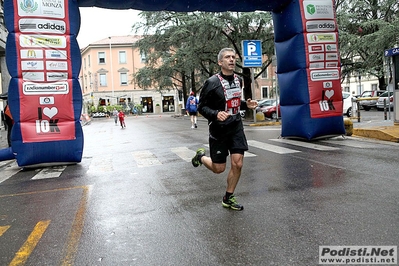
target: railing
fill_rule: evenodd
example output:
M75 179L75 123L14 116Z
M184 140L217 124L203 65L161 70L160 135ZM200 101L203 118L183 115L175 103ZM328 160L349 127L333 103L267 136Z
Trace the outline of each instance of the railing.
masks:
M378 100L379 97L361 97L359 98L352 98L352 105L355 104L356 104L357 114L357 118L358 122L360 122L360 102L363 101ZM386 99L384 99L384 109L383 107L384 113L384 120L387 120L387 114L389 110L389 101L388 103ZM356 118L356 117L352 117L355 118Z

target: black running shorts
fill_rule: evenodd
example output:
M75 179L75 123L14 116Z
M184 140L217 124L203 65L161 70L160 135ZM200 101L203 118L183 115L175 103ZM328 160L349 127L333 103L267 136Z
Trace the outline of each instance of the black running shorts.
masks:
M222 135L215 138L211 133L209 137L210 155L213 163L226 163L228 154L244 154L244 152L248 150L248 146L246 138L242 127L239 127L235 132L224 136Z

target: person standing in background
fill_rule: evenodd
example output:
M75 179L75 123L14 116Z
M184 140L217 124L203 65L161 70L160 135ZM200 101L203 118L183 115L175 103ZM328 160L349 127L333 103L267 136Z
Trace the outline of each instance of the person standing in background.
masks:
M187 100L186 105L186 111L189 116L190 116L191 122L191 128L197 128L197 117L198 99L194 96L194 92L191 92L190 95Z
M112 112L114 119L115 125L117 125L118 117L118 112L115 107L113 110L113 114Z

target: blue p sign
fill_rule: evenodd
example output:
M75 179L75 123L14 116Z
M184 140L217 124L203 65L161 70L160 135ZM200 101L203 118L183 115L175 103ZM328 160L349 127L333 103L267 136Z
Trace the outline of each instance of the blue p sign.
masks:
M261 67L262 65L262 48L261 41L259 40L243 40L242 42L243 56L243 66L246 67Z
M256 48L257 48L255 43L254 42L250 42L248 43L247 44L247 48L248 54L249 56L253 55L257 55Z

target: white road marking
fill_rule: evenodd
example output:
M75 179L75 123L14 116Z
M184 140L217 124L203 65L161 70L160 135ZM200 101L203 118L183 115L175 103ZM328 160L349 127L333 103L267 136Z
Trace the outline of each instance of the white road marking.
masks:
M55 166L51 167L45 168L41 170L32 178L30 179L35 180L44 179L55 178L59 177L66 168L68 166Z
M144 151L136 151L132 153L133 157L136 162L138 167L147 167L157 165L162 165L162 164L154 154L147 150L142 150Z
M23 168L19 168L16 162L17 161L13 161L9 166L5 166L5 167L1 169L0 182L1 183L8 179L12 176L19 172Z
M301 152L299 151L290 149L278 146L265 143L253 140L248 140L248 144L251 146L261 149L265 150L279 154L283 154L296 153Z
M175 147L170 150L177 155L182 159L187 162L191 162L192 159L196 152L189 149L186 147Z
M309 142L292 140L288 139L269 139L272 141L283 143L285 143L293 145L317 150L322 151L326 151L339 150L339 148L321 145L316 144Z
M247 158L252 157L256 157L257 155L250 152L245 151L244 156L245 157L249 157ZM209 148L209 144L204 144L204 147L205 145L208 149Z

